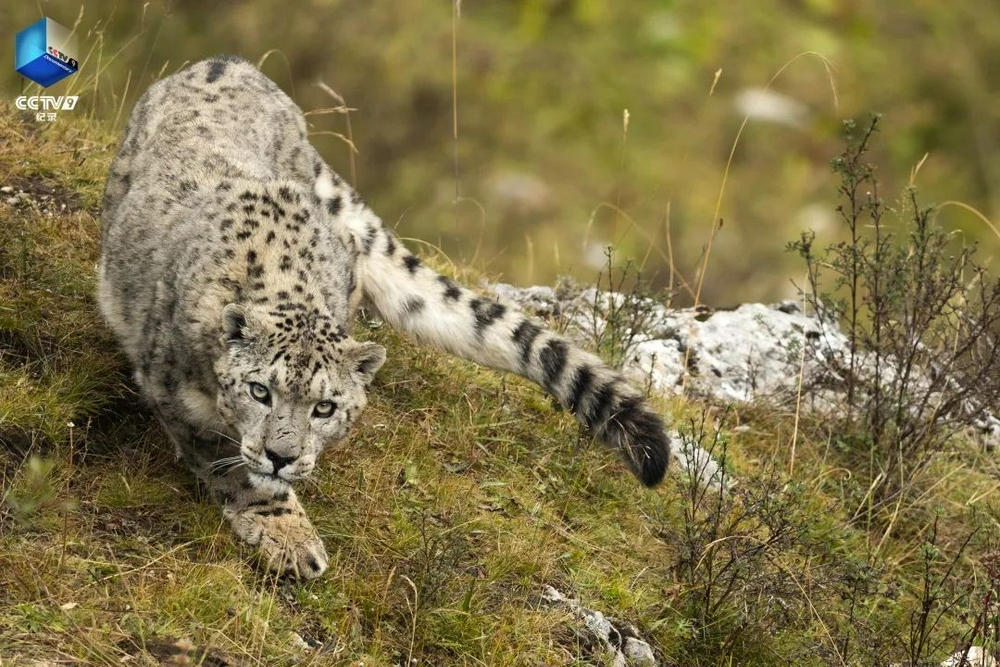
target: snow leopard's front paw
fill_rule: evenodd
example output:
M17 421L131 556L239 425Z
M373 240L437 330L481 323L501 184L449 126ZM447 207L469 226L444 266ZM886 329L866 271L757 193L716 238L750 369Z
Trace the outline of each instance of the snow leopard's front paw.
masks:
M328 557L323 543L307 520L308 530L303 530L301 526L291 525L287 522L273 526L263 535L260 546L262 557L268 568L277 574L302 579L313 579L324 573L328 565Z
M303 579L313 579L324 573L328 565L328 557L323 543L301 507L273 506L264 508L253 507L236 510L225 509L225 513L235 532L248 543L259 547L262 559L268 569L280 575Z

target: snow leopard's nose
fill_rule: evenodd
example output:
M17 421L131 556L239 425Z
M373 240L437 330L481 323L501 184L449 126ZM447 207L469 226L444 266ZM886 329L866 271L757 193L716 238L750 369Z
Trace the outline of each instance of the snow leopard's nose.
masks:
M267 458L273 464L273 474L277 475L281 469L295 461L297 457L284 457L265 447L264 451Z

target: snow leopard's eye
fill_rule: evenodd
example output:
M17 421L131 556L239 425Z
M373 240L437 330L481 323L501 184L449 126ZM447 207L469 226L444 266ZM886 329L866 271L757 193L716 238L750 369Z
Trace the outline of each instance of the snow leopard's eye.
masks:
M320 418L327 418L333 415L336 408L335 404L330 401L320 401L314 406L313 417Z
M270 404L270 392L267 387L259 383L251 382L249 384L248 393L253 399L263 404L268 405Z

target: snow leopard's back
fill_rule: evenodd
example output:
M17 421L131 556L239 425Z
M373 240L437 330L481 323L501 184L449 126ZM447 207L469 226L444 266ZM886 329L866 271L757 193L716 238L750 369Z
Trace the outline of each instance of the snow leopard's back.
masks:
M214 283L227 278L213 249L237 247L247 231L226 230L219 218L243 216L247 201L230 202L237 190L259 191L261 184L289 190L299 197L310 199L320 158L307 140L304 118L296 104L274 83L249 62L235 56L219 56L195 64L153 84L137 102L109 174L102 212L102 254L99 273L99 300L103 313L134 362L148 358L155 328L178 312L192 313L190 320L207 308L221 309L231 295L220 289L217 300L204 303ZM346 276L353 262L332 238L325 256ZM182 327L164 339L178 338L177 345L198 344L197 340L185 340Z
M300 181L306 189L312 186L314 158L303 150L308 146L305 123L299 109L281 89L246 60L232 56L221 56L198 63L153 84L136 104L110 172L102 215L108 232L119 219L117 208L125 204L166 214L192 196L195 182L238 177L262 180L290 179Z

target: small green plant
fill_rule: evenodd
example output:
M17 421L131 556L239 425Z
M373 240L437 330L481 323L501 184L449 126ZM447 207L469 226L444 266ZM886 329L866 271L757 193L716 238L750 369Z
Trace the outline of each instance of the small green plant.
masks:
M4 514L7 507L14 518L20 525L29 526L47 519L51 523L54 519L46 515L56 511L72 509L72 505L61 501L59 497L59 487L55 472L55 461L32 455L26 460L19 479L0 496L0 519Z
M630 259L620 270L615 268L615 248L609 245L605 250L605 267L597 277L592 299L587 305L586 315L588 319L588 325L593 337L592 344L596 352L616 368L621 368L629 359L650 324L656 306L661 303L669 304L670 295L654 295L640 272Z
M696 456L700 448L721 463L720 486L712 487L704 485L702 471L692 471L679 481L683 518L677 539L679 546L672 571L679 588L670 608L681 610L691 624L684 652L694 665L699 658L711 664L727 655L740 655L750 661L776 627L792 628L809 618L803 591L788 563L805 538L807 523L798 511L800 487L785 484L773 464L752 479L726 491L733 481L726 473L729 443L725 425L728 412L712 425L709 411L703 411L701 417L681 431L682 447L689 460L709 460ZM754 658L753 664L768 660L761 656Z
M969 533L949 558L938 545L938 520L936 517L930 527L928 536L919 549L919 557L922 567L922 573L919 590L919 605L909 613L909 634L906 644L909 665L921 665L936 652L947 638L947 634L938 630L942 620L953 608L966 603L971 591L956 580L956 567L976 532Z
M895 209L885 206L874 166L866 159L880 122L876 114L860 132L853 121L845 123L847 148L832 164L841 181L839 191L843 201L838 210L846 231L847 239L820 250L811 231L789 246L803 257L807 270L806 300L822 320L842 324L848 341L847 350L826 350L833 364L831 376L837 378L846 396L840 431L842 447L857 458L852 469L866 468L870 487L860 500L856 515L870 523L881 509L901 498L915 477L956 431L980 424L986 412L1000 407L1000 348L995 344L1000 325L1000 280L990 275L975 257L976 248L941 228L935 221L934 209L920 206L914 189L908 186Z

